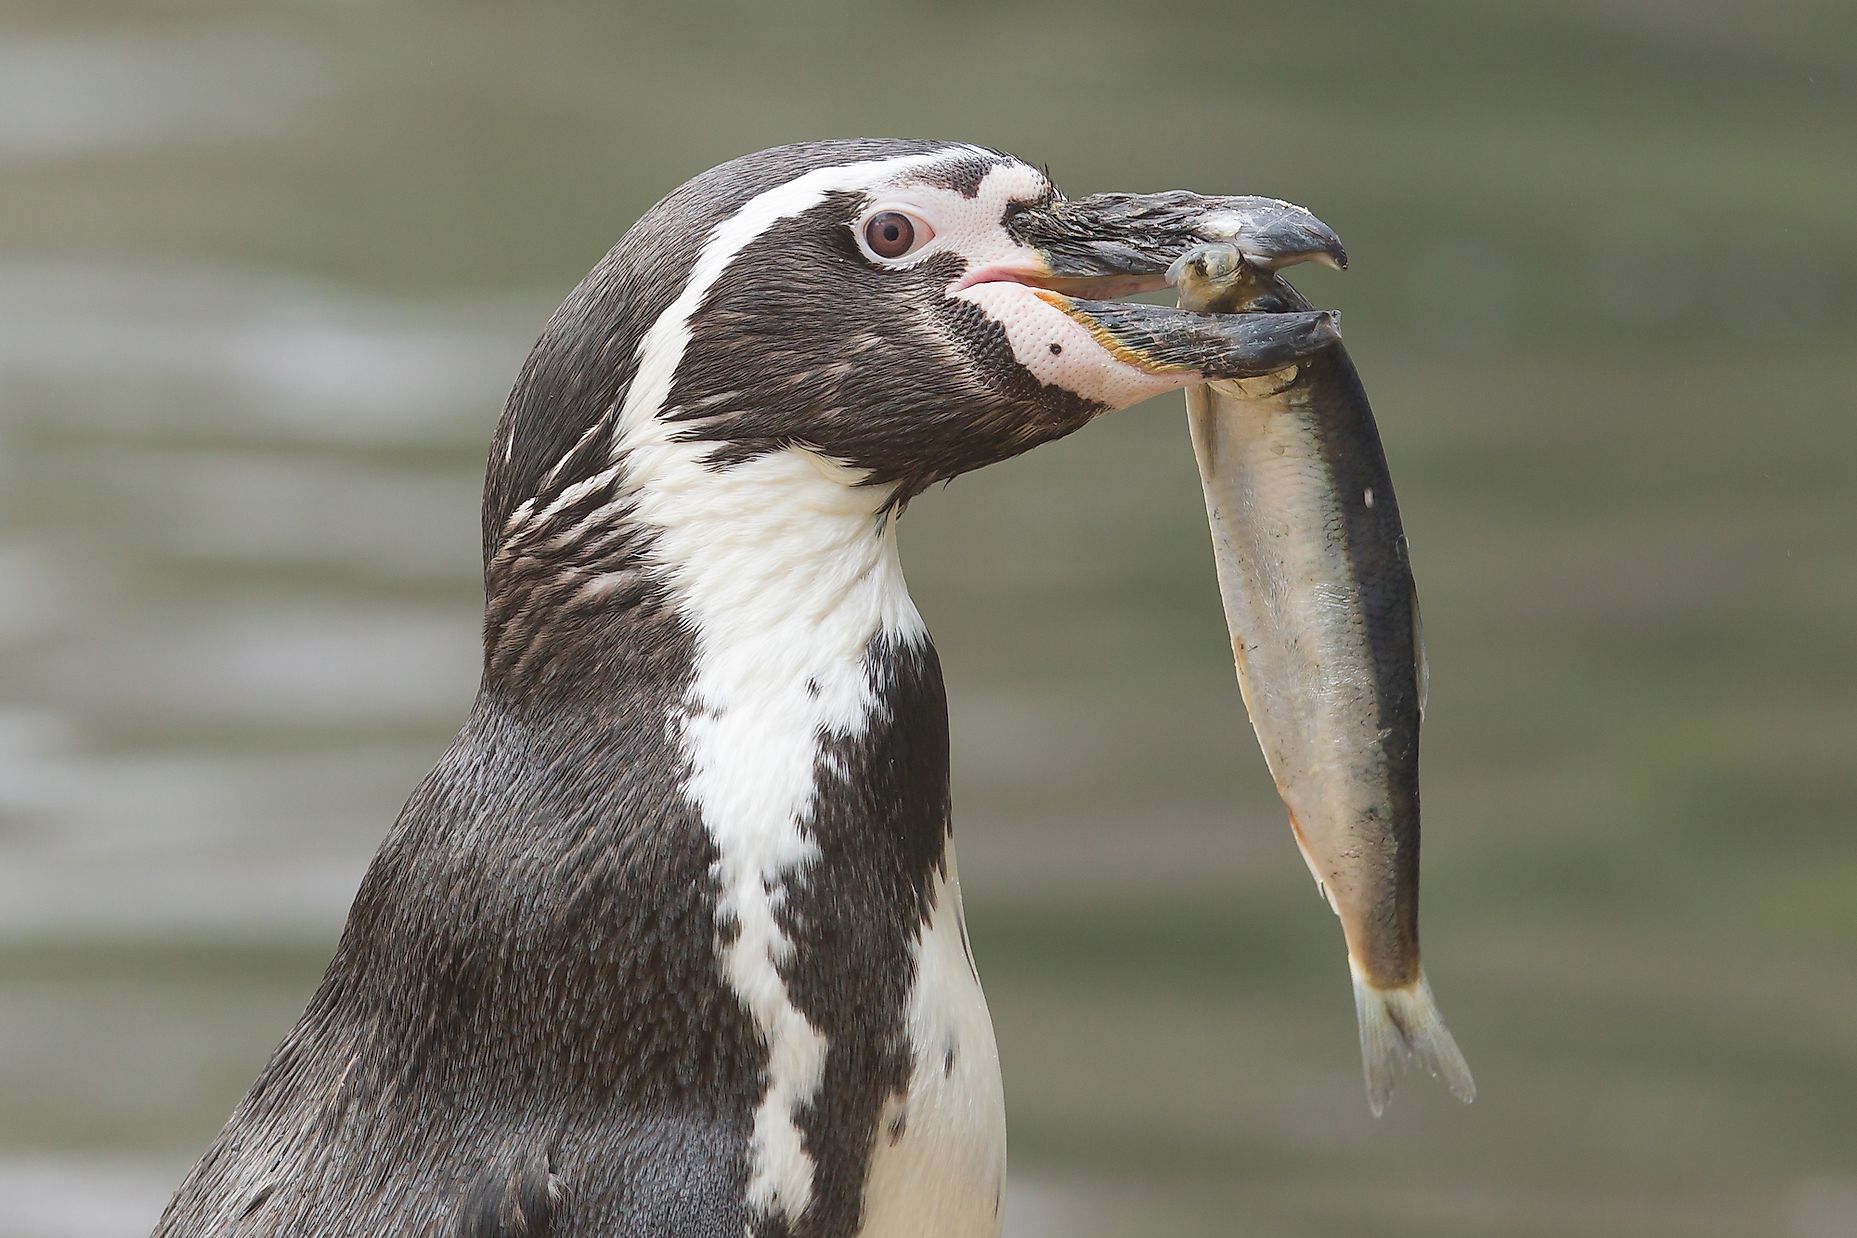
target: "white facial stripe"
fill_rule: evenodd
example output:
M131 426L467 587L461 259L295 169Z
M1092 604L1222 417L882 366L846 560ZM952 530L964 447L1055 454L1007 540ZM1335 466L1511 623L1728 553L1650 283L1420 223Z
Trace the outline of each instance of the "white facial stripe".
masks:
M619 421L619 449L627 448L629 436L641 430L640 422L657 418L689 341L689 320L732 260L771 227L818 204L831 192L872 189L899 174L947 159L949 150L919 155L903 156L816 169L759 194L717 226L696 261L681 294L659 317L642 339L638 348L639 368L627 392Z
M675 442L660 414L690 339L690 319L729 264L757 237L837 191L874 189L949 156L944 152L819 169L756 196L712 233L682 291L641 340L638 369L619 414L615 447L625 470L633 518L655 528L652 552L696 638L695 672L679 737L692 771L685 788L716 848L718 968L755 1023L769 1053L765 1090L754 1114L747 1201L753 1211L798 1222L812 1198L814 1166L794 1117L819 1090L829 1044L792 1001L780 969L795 948L777 921L788 880L820 858L807 826L822 736L854 736L866 730L877 701L863 659L870 641L881 631L908 642L923 639L924 627L903 583L891 521L876 518L890 491L858 485L863 476L800 448L778 451L720 471L705 466L706 445Z

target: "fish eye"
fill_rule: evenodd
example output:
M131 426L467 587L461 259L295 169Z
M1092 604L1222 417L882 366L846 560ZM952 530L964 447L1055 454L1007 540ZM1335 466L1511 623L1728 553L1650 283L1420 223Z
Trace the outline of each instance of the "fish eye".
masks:
M870 217L862 227L862 239L870 253L881 259L894 260L902 258L918 250L935 236L933 228L920 218L898 210L883 210Z

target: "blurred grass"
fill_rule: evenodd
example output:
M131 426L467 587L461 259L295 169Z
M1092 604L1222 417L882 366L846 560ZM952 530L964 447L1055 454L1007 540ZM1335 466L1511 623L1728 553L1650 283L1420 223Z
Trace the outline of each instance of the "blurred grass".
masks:
M989 142L1046 164L1069 191L1184 185L1305 201L1347 238L1354 269L1305 279L1316 299L1338 305L1379 413L1421 577L1434 678L1426 741L1428 968L1483 1091L1469 1110L1414 1081L1382 1123L1366 1118L1339 937L1290 844L1233 689L1178 401L1163 401L920 500L903 526L908 567L950 672L966 900L1006 1059L1015 1171L1083 1201L1077 1233L1823 1235L1857 1228L1840 1206L1857 1194L1857 766L1854 386L1857 14L1847 3L1373 4L1136 10L1106 4L546 6L20 0L1 22L14 56L87 68L45 107L193 100L199 132L6 147L0 257L10 262L266 272L406 307L490 307L509 377L549 307L652 199L713 162L774 142L845 132L923 134ZM486 388L442 426L369 440L248 418L226 391L41 379L8 382L0 409L0 530L55 563L92 565L44 594L49 621L0 643L0 703L60 717L97 782L119 761L186 758L248 777L273 760L350 761L367 774L321 800L303 784L197 843L202 867L289 839L358 868L469 696L476 593L474 488L502 389ZM179 1169L199 1150L308 994L333 943L334 920L287 940L93 930L0 940L0 1150L141 1154ZM253 718L213 697L131 692L146 641L258 601L288 613L409 606L441 616L459 674L403 708L376 710L357 676L353 709ZM0 849L58 836L56 805L0 819ZM253 519L268 493L291 496L279 532ZM272 479L202 509L231 475ZM396 504L435 523L393 533ZM299 840L296 814L342 829Z

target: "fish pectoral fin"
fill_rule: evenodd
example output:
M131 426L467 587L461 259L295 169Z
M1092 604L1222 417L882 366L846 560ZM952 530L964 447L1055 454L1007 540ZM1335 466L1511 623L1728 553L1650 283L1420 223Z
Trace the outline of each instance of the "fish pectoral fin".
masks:
M1445 1084L1454 1096L1467 1104L1475 1098L1476 1090L1470 1069L1443 1020L1422 969L1415 980L1406 986L1382 989L1372 985L1350 960L1369 1105L1375 1117L1382 1115L1402 1069L1413 1059Z
M1278 779L1279 795L1284 801L1291 830L1299 851L1318 888L1318 893L1337 917L1341 916L1341 909L1323 868L1316 856L1297 818L1295 811L1284 794L1282 782Z

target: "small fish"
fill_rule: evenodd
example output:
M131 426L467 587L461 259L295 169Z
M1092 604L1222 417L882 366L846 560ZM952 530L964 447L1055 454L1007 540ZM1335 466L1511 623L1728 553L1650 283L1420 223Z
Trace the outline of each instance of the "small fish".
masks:
M1369 1104L1382 1114L1400 1069L1414 1057L1466 1103L1475 1095L1470 1071L1438 1011L1420 963L1418 939L1419 841L1418 747L1427 676L1417 598L1395 496L1367 395L1339 342L1309 360L1267 376L1187 389L1189 424L1204 491L1241 693L1302 854L1343 927L1353 980ZM1272 272L1254 265L1232 244L1212 243L1188 251L1168 272L1183 308L1203 312L1289 312L1310 308L1298 292Z

